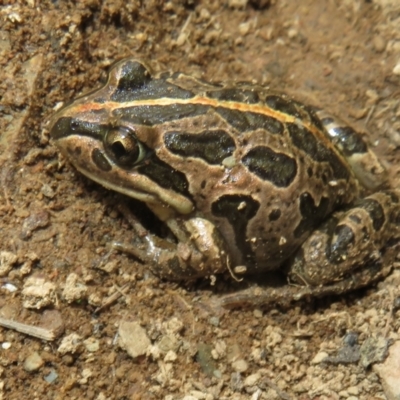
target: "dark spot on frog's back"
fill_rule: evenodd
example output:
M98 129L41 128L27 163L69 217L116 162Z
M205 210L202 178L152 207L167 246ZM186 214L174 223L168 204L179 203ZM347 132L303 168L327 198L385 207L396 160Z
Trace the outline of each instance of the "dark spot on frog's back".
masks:
M231 125L240 132L252 131L259 129L264 129L268 132L274 134L282 134L284 129L283 124L278 120L272 117L252 112L242 112L222 107L216 107L216 112Z
M312 106L303 106L303 108L308 114L312 123L320 130L325 130L323 121L319 118L316 112L318 111L318 109Z
M212 212L216 217L225 218L228 220L234 230L236 243L239 248L250 260L254 259L254 255L252 251L250 242L247 239L247 224L256 214L260 206L260 204L250 196L244 195L224 195L212 204L211 208Z
M105 171L106 172L111 171L112 167L101 151L99 149L95 148L92 152L91 157L93 162L101 171Z
M210 106L206 106L194 104L172 104L170 105L162 106L158 105L140 106L134 106L121 109L119 108L112 112L114 117L123 119L136 124L149 126L153 126L167 122L183 119L184 118L193 117L206 114Z
M299 202L300 202L299 206L302 217L302 219L296 228L293 235L297 238L301 237L304 233L309 232L313 230L318 227L328 214L331 211L329 207L330 203L328 198L322 197L319 204L316 205L313 197L309 193L305 192L300 197Z
M288 187L294 180L297 174L297 164L295 160L285 154L276 152L266 146L257 146L251 150L243 157L242 162L250 171L262 179L270 182L278 187Z
M277 111L293 116L297 118L300 118L301 116L295 104L291 101L286 99L281 96L273 95L268 95L265 99L265 104L271 108Z
M324 143L318 140L313 133L304 126L296 123L286 123L287 127L293 143L296 147L302 150L314 160L320 162L327 162L330 166L333 172L333 178L346 180L350 178L350 174L348 168L333 150L324 145Z
M235 143L229 134L222 130L211 130L193 134L178 132L169 132L164 135L166 147L173 153L186 157L191 157L200 158L210 164L221 164L224 159L232 155L235 149Z
M259 96L257 92L252 90L245 89L229 88L225 89L213 90L206 93L207 97L218 100L223 101L234 101L249 104L259 103Z

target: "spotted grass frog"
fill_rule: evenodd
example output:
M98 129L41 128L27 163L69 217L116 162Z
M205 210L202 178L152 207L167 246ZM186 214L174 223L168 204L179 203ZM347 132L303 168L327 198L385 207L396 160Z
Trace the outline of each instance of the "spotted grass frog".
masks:
M154 74L146 63L130 58L116 63L110 70L106 85L77 99L56 113L51 121L51 136L66 158L83 174L107 188L141 201L169 228L171 236L162 238L147 230L136 219L132 223L135 233L130 251L163 278L181 280L214 276L228 271L235 279L270 274L277 270L284 271L290 284L284 288L235 293L222 298L221 304L230 305L242 302L266 302L285 297L299 298L307 294L339 293L365 285L387 274L388 269L383 261L388 251L400 238L400 189L378 190L386 182L386 171L361 134L325 111L301 103L267 88L247 83L225 84L211 83L180 73L165 72Z

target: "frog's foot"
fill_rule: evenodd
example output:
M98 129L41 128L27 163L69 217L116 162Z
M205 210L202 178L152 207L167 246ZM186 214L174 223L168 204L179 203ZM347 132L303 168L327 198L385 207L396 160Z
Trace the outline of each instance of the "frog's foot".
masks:
M384 267L378 265L374 262L338 282L326 285L316 286L293 286L288 284L277 287L264 287L256 286L220 297L216 297L212 298L210 305L213 310L218 310L222 307L225 308L250 307L259 307L278 306L287 307L295 301L311 298L317 298L326 296L339 294L364 287L387 276L391 270L391 265Z
M131 254L143 262L148 264L156 275L169 280L189 280L199 277L209 276L226 271L229 266L229 259L225 242L213 224L207 220L200 218L193 218L185 220L174 219L166 223L175 238L162 238L148 232L125 205L119 208L134 230L134 239L132 245L113 241L112 248Z
M354 280L356 272L371 265L383 265L383 257L386 263L392 263L385 256L393 246L400 242L400 190L392 190L390 191L378 192L361 200L352 208L342 213L334 215L307 239L294 259L288 273L290 282L297 284L313 287L338 283L345 280ZM374 281L376 275L372 274L370 279ZM361 286L369 283L365 282Z

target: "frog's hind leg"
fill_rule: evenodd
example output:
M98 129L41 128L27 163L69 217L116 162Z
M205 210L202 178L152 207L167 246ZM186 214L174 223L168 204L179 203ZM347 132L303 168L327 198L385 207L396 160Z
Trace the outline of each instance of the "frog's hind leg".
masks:
M310 297L319 297L342 293L363 287L385 277L391 271L393 260L399 251L400 239L400 190L391 190L374 194L361 200L351 209L334 215L317 230L311 236L301 247L288 268L288 274L290 285L275 287L261 287L257 286L220 297L215 302L214 306L229 308L248 305L253 306L260 306L277 305L288 306L291 302Z
M294 301L298 301L308 298L317 298L331 295L335 295L364 287L388 275L391 270L391 265L384 266L382 263L371 262L349 276L337 282L320 286L302 286L286 285L279 287L267 287L255 286L211 300L211 306L218 310L219 307L228 308L233 308L249 306L254 307L278 306L287 307Z
M376 280L381 274L380 270L384 264L390 263L394 260L387 257L392 247L400 243L400 190L378 192L359 201L349 210L335 214L331 217L305 241L292 262L288 274L290 282L311 287L333 284L348 279L352 280L355 273L365 268L364 279L357 283L350 285L349 289L368 284L365 279Z

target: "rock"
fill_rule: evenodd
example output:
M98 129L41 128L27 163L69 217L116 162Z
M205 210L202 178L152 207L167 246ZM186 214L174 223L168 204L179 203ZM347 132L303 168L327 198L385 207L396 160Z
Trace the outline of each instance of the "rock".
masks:
M209 376L213 376L214 373L217 369L217 365L214 361L211 354L212 350L212 346L208 344L204 343L199 343L197 349L196 357L196 361L200 364L202 370L205 374Z
M386 43L383 37L379 35L375 35L372 41L372 43L374 48L376 52L380 53L384 51L386 47Z
M84 283L80 282L79 276L75 273L71 273L67 277L63 292L63 296L65 300L69 303L80 300L85 297L88 290L87 286Z
M27 372L32 372L36 371L41 368L44 364L44 360L41 357L37 352L33 352L26 358L24 362L23 367Z
M348 387L347 390L348 394L354 396L358 396L359 394L359 388L356 386L350 386L352 387Z
M50 215L47 210L38 210L31 214L24 220L20 236L22 240L26 240L30 238L35 230L44 228L48 226L50 221Z
M245 372L248 368L248 364L245 360L241 359L232 362L232 367L235 371L240 372Z
M360 357L360 362L363 367L366 368L372 364L381 362L386 359L388 353L388 349L391 344L393 340L382 337L374 338L372 337L365 340L362 345L360 349L361 359Z
M329 356L328 353L322 351L318 353L317 353L315 357L311 360L311 364L318 364L322 362Z
M178 350L182 342L178 340L175 336L175 335L170 334L168 335L163 335L160 339L158 343L158 346L161 351L166 353L171 350L175 352Z
M389 349L389 355L383 363L379 364L373 364L373 370L379 375L386 396L388 400L396 400L400 399L400 341L396 341Z
M394 75L400 75L400 62L397 64L396 64L392 71Z
M177 358L177 354L171 350L165 355L164 360L166 362L172 362L176 360Z
M87 351L91 352L95 352L99 350L100 345L99 340L92 337L89 338L83 341L83 343Z
M56 371L53 368L48 375L44 377L44 380L48 383L53 383L58 379L58 375Z
M244 386L247 387L255 386L258 382L260 380L261 376L259 373L254 373L245 378L244 382Z
M73 354L79 351L82 347L82 340L81 336L75 333L73 333L63 338L59 347L57 351L62 354L71 353Z
M16 263L18 259L16 255L13 253L6 251L0 251L0 276L4 276L8 274L8 272L12 269L14 264Z
M47 281L44 277L38 276L31 276L26 279L22 293L23 299L23 306L26 308L39 309L53 304L57 301L56 290L56 286L54 283Z
M147 335L146 331L142 328L138 322L134 321L121 321L119 325L119 346L127 352L132 358L136 358L142 355L144 355L151 344L151 342Z
M248 0L229 0L228 2L228 6L231 8L236 9L244 9L246 7Z

